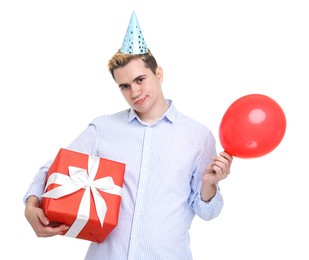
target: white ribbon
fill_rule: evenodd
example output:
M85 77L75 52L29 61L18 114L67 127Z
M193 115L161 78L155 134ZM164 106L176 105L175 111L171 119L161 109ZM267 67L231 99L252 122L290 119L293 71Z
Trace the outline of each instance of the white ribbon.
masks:
M61 173L55 172L50 175L45 186L45 191L51 183L62 185L42 194L43 197L57 199L75 192L81 189L86 189L81 200L76 219L65 235L71 237L76 237L88 222L90 213L90 202L91 198L90 191L93 194L96 211L96 213L100 221L102 228L107 210L107 207L104 199L98 191L98 190L115 195L122 196L122 187L115 185L112 177L110 176L94 180L98 170L100 159L99 157L89 156L88 161L88 174L86 169L73 166L68 166L69 176Z

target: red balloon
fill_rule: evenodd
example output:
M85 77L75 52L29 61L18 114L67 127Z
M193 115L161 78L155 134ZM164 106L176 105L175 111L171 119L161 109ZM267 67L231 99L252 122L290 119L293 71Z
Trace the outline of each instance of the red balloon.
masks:
M232 103L223 116L219 129L219 136L221 144L225 151L233 156L241 158L254 158L263 156L274 150L279 144L283 138L286 130L286 118L282 109L278 104L278 103L269 97L259 94L251 94L241 97Z

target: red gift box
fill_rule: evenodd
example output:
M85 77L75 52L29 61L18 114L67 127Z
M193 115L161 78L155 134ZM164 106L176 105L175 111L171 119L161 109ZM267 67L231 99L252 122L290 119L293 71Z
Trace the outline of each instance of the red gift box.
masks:
M63 223L70 227L63 235L83 239L100 243L108 236L118 223L118 218L124 178L125 164L123 163L84 154L61 148L56 157L48 172L45 193L43 194L41 206L51 223Z

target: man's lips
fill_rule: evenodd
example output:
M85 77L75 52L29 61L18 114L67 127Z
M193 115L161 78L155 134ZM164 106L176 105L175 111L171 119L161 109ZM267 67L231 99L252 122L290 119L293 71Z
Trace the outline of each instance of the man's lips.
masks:
M139 105L143 103L145 101L146 97L142 98L141 98L134 102L134 105Z

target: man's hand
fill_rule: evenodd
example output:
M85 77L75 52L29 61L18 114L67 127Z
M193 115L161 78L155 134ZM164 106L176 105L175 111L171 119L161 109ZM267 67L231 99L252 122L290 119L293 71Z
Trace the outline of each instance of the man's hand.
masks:
M60 225L54 226L50 225L50 222L39 205L40 204L39 199L35 196L30 196L27 201L25 211L25 217L32 227L34 231L38 237L49 237L61 234L62 232L67 230L69 227L63 224L58 224Z
M202 178L202 182L201 197L205 202L210 201L213 196L215 195L216 191L216 184L220 181L226 178L230 173L230 168L233 160L232 156L225 152L221 152L221 153L213 158L213 161L208 165Z

